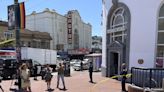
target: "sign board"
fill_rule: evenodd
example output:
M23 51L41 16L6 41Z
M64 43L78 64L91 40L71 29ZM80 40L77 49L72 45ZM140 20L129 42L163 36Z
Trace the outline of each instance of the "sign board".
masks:
M68 44L72 44L72 12L70 11L68 12L67 21L67 32L68 34L67 33L68 37Z
M141 64L145 63L144 62L144 60L142 59L138 59L138 63Z
M116 32L122 31L126 30L126 27L124 26L120 27L119 27L112 29L107 30L107 33Z

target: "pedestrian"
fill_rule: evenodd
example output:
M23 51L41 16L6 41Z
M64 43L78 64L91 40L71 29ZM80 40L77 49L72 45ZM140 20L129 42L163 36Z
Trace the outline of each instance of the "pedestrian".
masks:
M52 69L50 68L48 64L47 63L45 70L45 77L44 78L47 84L47 90L51 90L51 86L50 88L51 84L51 81L52 77L51 72L52 74Z
M26 64L24 62L21 67L20 75L21 79L21 87L24 91L22 92L27 92L25 91L31 92L30 78L30 72Z
M121 84L122 88L122 92L127 92L126 89L126 84L125 86L126 81L127 77L126 79L127 71L126 64L124 62L122 65L122 69L121 73L122 77Z
M83 64L82 60L80 64L81 67L81 71L83 71Z
M63 90L66 90L64 78L64 65L61 63L59 63L59 66L57 68L58 73L57 78L57 88L59 88L59 84L60 78L61 78L63 85Z
M93 63L92 60L89 64L89 72L90 82L93 83L93 76L92 78L93 70Z
M33 68L34 72L34 80L37 80L37 74L38 68L36 64L35 64Z
M44 77L45 77L46 69L46 65L42 65L41 68L41 79L44 80L45 80Z

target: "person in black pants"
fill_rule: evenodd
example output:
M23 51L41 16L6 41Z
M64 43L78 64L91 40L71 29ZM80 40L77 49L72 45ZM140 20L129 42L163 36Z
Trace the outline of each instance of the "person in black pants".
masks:
M127 72L126 65L124 62L122 65L122 72L121 70L122 79L121 84L122 88L122 92L127 92L126 89L126 85L125 85L127 77L126 79Z
M82 60L80 64L81 66L80 67L81 69L79 70L83 71L83 64Z
M38 69L37 65L34 65L34 80L37 80L37 73Z
M93 83L92 72L93 74L93 62L90 62L89 67L89 72L90 82Z

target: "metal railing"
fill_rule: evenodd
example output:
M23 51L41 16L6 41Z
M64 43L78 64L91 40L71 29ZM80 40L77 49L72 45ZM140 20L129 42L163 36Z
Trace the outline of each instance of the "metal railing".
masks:
M131 78L131 84L135 84L137 86L145 88L145 87L152 88L162 88L162 80L164 77L164 68L159 69L157 68L138 68L132 67L131 70L132 77Z

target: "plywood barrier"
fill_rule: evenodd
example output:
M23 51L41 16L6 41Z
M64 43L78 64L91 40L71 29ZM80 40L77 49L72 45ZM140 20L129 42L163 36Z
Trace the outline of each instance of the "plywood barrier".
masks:
M133 85L130 84L128 87L128 92L144 92L144 89L140 87Z

